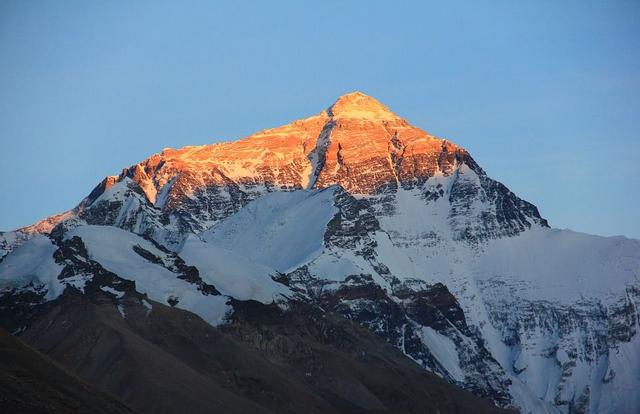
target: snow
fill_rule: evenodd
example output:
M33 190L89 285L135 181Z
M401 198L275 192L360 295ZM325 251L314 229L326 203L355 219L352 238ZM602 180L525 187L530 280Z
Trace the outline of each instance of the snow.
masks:
M167 201L172 187L176 180L177 180L178 176L175 176L168 181L161 189L158 193L155 202L155 208L163 209Z
M77 289L83 293L87 282L91 279L92 275L83 274L66 277L63 281L64 284L68 286L72 286Z
M285 297L289 297L293 294L288 287L274 281L270 276L278 274L275 270L263 265L258 264L233 252L202 241L195 236L189 235L185 241L179 254L188 265L197 266L201 277L206 283L214 285L221 293L239 300L256 300L266 304Z
M320 278L326 280L340 282L345 280L348 275L355 275L363 273L371 273L373 269L365 260L348 251L340 251L340 255L327 253L322 255L309 264L309 271Z
M127 317L126 316L123 305L119 304L117 306L118 313L119 312L123 319Z
M20 239L18 236L18 232L14 231L7 232L0 232L0 246L5 246L9 247L18 242ZM10 252L12 250L10 249L5 250L4 248L0 248L0 257L4 256L5 254Z
M143 299L142 301L142 305L144 306L146 310L146 314L149 315L153 308L153 307L147 300Z
M613 378L605 383L600 379L605 377L597 378L601 386L596 398L597 404L591 405L592 412L631 413L640 406L640 393L638 393L638 386L640 381L638 377L638 372L640 372L640 335L636 334L630 342L621 344L617 347L611 350L608 359L608 366L607 373L612 374ZM640 326L636 319L636 332L639 332Z
M558 249L556 254L548 253L549 262L531 270L525 261L520 267L509 268L514 273L528 271L532 281L500 279L501 284L482 290L481 299L489 308L502 306L516 318L529 318L526 323L534 327L519 329L519 345L513 355L504 354L498 359L507 372L512 363L515 368L523 371L517 375L512 372L512 394L525 413L525 407L532 407L531 394L546 401L573 400L585 393L589 395L590 413L634 413L640 405L640 399L631 397L631 390L640 386L637 374L640 370L640 344L637 333L630 343L608 343L608 354L597 353L593 345L607 336L608 322L602 312L607 306L625 295L624 284L634 277L625 273L608 274L609 280L617 280L608 287L601 285L600 279L590 280L577 263L575 273L555 262L565 252L567 260L572 260L570 252L576 243L600 243L599 247L588 248L589 255L583 255L586 265L603 262L601 266L616 268L613 264L626 257L625 248L619 248L613 257L608 256L606 245L620 241L549 229L550 236L572 241L568 250L555 241L549 246L538 246L532 243L530 247L532 252ZM501 340L501 334L487 335L483 329L483 336L490 343L494 344ZM545 309L529 314L526 305L532 303ZM510 323L498 320L493 322L497 329L508 327ZM603 379L612 371L617 373L609 383L603 383ZM538 407L531 412L545 412ZM594 297L600 288L602 296ZM538 239L539 235L524 235ZM492 353L496 355L495 348L490 346ZM545 294L554 301L544 299ZM522 394L527 388L529 396ZM563 413L569 408L565 404ZM625 362L619 363L618 356Z
M0 263L0 288L18 288L23 287L32 283L36 286L44 286L47 290L46 299L51 300L59 296L63 291L65 286L57 277L64 267L56 263L53 258L53 254L57 248L48 237L37 235L19 246Z
M456 346L450 338L441 334L429 327L422 327L422 335L423 343L426 344L431 353L451 376L455 380L459 382L463 382L465 378L464 372L460 366L459 358L456 350Z
M498 239L489 244L483 255L479 259L478 278L483 279L504 280L516 288L516 295L530 299L553 301L563 303L572 303L585 298L596 298L601 299L622 294L627 286L638 285L640 274L640 241L621 237L600 237L566 230L548 229L535 229L524 233L518 237Z
M533 331L529 333L530 337L535 339L529 342L525 337L523 340L528 346L526 352L521 352L516 360L516 364L525 370L518 376L538 398L545 400L554 400L556 391L562 372L561 368L557 360L546 356L550 354L559 341L558 336L545 334L537 326Z
M324 234L327 224L337 212L333 200L335 189L329 188L324 190L280 192L269 193L251 202L237 213L227 218L202 234L202 239L212 245L232 251L241 256L247 257L253 261L267 266L281 272L290 271L312 260L322 252L324 244Z
M118 299L122 298L124 296L124 292L119 291L112 288L108 286L102 286L100 289L105 292L109 293L113 295Z
M308 190L312 189L316 182L322 166L320 160L324 153L326 153L330 143L330 138L331 130L326 130L322 131L316 142L316 147L309 153L309 164L306 165L301 175L301 187Z
M637 286L640 281L640 241L621 237L601 237L565 230L543 228L535 226L517 236L490 240L477 249L452 240L447 194L436 201L425 202L420 190L405 190L400 188L395 195L395 214L378 216L382 231L375 235L379 260L387 266L393 274L401 278L417 278L430 283L441 282L452 288L468 287L476 282L503 282L512 296L532 300L543 300L566 304L590 298L601 300L618 297L630 286ZM439 183L447 190L449 177L432 177L427 184L433 187Z
M125 201L127 197L126 196L129 190L129 184L134 182L129 177L125 177L123 180L115 182L112 186L107 189L97 198L93 201L93 205L97 204L102 201Z
M527 385L518 379L516 378L511 378L512 383L510 387L510 392L513 398L515 405L519 410L521 414L561 414L560 410L548 402L540 399L533 395Z
M81 226L72 230L65 235L67 239L77 236L82 239L88 251L90 258L98 262L108 270L125 279L136 281L136 290L142 293L146 293L150 299L167 304L169 298L174 297L178 299L176 307L188 310L200 316L214 326L221 324L231 308L227 304L228 298L224 296L203 295L194 285L178 278L176 274L159 265L148 261L136 253L132 248L137 245L161 258L167 255L158 249L150 242L132 233L110 226Z

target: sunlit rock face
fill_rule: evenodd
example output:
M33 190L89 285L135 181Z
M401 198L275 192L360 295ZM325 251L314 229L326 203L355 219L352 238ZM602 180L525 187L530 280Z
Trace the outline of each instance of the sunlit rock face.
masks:
M353 93L341 97L326 112L331 115L330 134L325 145L324 162L314 185L320 187L338 184L351 193L367 195L379 193L389 186L395 186L402 183L407 185L416 181L424 181L429 177L441 173L449 173L453 168L457 158L465 157L466 152L457 146L446 141L429 135L421 129L414 127L374 99L360 93Z
M135 182L154 208L161 211L164 222L171 223L174 233L200 232L236 212L248 203L267 192L303 189L319 189L337 185L356 197L377 198L380 212L393 207L387 201L399 187L407 190L419 187L425 191L425 197L438 198L443 188L427 188L426 181L433 177L455 177L449 184L456 190L449 196L456 209L466 212L473 208L475 199L486 200L496 206L488 211L477 211L479 223L454 222L461 238L478 239L518 233L536 223L544 224L535 207L519 199L500 184L490 180L464 149L446 140L432 136L408 123L375 99L359 92L354 92L341 97L331 106L317 115L279 127L265 130L238 141L177 149L167 149L123 171L118 180L128 178ZM474 173L475 182L468 177L455 178L462 165ZM106 188L103 182L93 193Z
M416 128L371 97L358 92L345 95L319 114L233 142L165 150L102 181L76 208L16 232L0 234L0 278L16 276L15 266L24 265L24 280L46 281L56 263L24 261L25 255L51 248L40 238L16 249L39 233L48 233L55 246L62 247L70 234L78 234L88 246L93 260L156 294L154 300L198 310L206 320L224 321L225 314L211 311L210 301L218 303L220 312L228 310L222 298L203 297L196 287L173 292L174 282L163 284L161 292L138 273L129 275L116 270L144 269L150 257L159 257L166 270L147 269L145 274L175 277L180 259L197 268L202 280L224 295L240 300L296 297L359 323L393 345L424 368L499 405L517 408L525 413L637 413L640 409L640 397L630 392L640 387L639 291L640 241L623 238L606 238L552 229L534 206L488 176L465 149ZM118 244L116 253L91 250L106 229L119 228L115 235L133 246L153 242L154 256L137 254L135 264L113 262L132 253ZM31 286L35 292L45 297L47 288ZM60 284L78 283L73 276Z
M279 189L323 188L337 183L353 194L374 194L387 185L399 182L408 183L439 174L451 173L457 161L469 156L464 150L454 144L427 134L396 115L378 101L359 92L341 96L330 108L317 115L279 127L265 130L235 142L184 148L178 150L168 149L128 169L126 174L140 184L152 203L158 203L158 195L170 181L173 187L167 191L168 199L181 198L207 186L224 186L230 183L249 186L256 185ZM178 174L183 176L171 182ZM166 206L164 199L159 204Z

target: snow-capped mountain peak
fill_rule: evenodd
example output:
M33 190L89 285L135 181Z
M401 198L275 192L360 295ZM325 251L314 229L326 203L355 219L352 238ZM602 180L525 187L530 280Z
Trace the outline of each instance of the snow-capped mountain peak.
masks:
M232 142L165 150L104 180L72 210L25 229L0 235L0 276L5 298L20 298L28 289L31 303L53 301L67 290L100 282L107 291L133 280L140 295L197 313L212 324L223 324L234 311L233 301L274 302L285 310L291 301L304 301L357 322L383 338L424 368L499 405L533 413L552 412L590 413L639 412L640 397L628 391L640 387L640 342L638 338L640 294L640 241L623 238L606 238L550 228L536 207L488 176L464 148L418 129L366 94L355 92L344 95L321 113ZM29 261L28 255L42 256L41 260Z

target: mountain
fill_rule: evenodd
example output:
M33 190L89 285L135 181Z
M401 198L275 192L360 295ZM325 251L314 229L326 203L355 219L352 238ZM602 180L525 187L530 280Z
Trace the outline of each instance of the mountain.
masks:
M632 413L640 411L640 397L633 391L640 386L640 341L637 334L640 298L640 241L621 237L607 238L551 228L536 207L488 176L465 149L416 128L371 97L358 92L342 96L324 112L281 127L264 130L239 141L166 150L105 179L73 209L14 232L0 233L0 266L2 326L24 338L58 361L66 359L54 349L76 345L39 342L35 337L44 336L50 319L70 297L91 303L106 295L123 323L139 326L132 333L119 331L118 338L134 336L148 342L192 343L194 331L184 336L151 339L140 332L154 325L144 319L145 309L180 310L205 321L197 331L217 329L250 349L305 375L295 377L334 410L413 409L423 397L418 390L409 397L386 394L392 383L365 382L383 376L352 368L363 375L356 378L338 368L358 364L356 348L367 355L386 342L418 366L501 407L533 413ZM422 390L422 385L401 359L365 367L400 371L404 386ZM82 373L137 410L139 406L117 392L122 382ZM66 310L71 316L79 312L94 331L104 322L103 311ZM345 334L322 336L329 332L342 332L355 323L373 335L364 340ZM102 375L117 368L105 350ZM269 391L289 402L286 392L291 384ZM309 336L332 351L322 351L314 344L299 345ZM84 364L68 360L66 366L80 371ZM76 342L95 348L97 342L78 338ZM190 358L193 348L183 347L181 357ZM273 408L257 398L250 403ZM343 341L352 345L346 356ZM168 312L163 327L173 320ZM242 320L250 307L252 318ZM127 312L135 301L137 312ZM377 360L388 358L386 350Z

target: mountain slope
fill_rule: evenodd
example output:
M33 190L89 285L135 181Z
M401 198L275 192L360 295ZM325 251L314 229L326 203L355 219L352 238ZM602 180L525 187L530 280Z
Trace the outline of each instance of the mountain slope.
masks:
M12 312L7 311L8 302L3 303L0 324L14 328L27 324L20 337L89 382L116 395L139 412L194 413L318 413L409 412L437 411L442 412L503 412L492 405L450 385L425 371L367 331L339 317L301 303L291 303L289 312L257 302L230 301L236 311L231 321L222 330L214 328L195 314L156 302L137 292L132 286L93 262L90 269L77 267L74 271L91 272L93 277L84 284L84 291L68 287L57 299L26 307L24 300L14 304ZM84 253L66 248L58 252L70 260L79 259ZM120 288L106 288L105 283Z
M131 413L131 410L111 396L82 381L54 363L48 358L29 347L5 331L0 328L0 407L4 412L45 413L57 412L72 413Z
M640 387L640 343L637 336L640 283L640 241L621 238L605 238L551 228L535 207L486 174L465 149L416 128L371 97L358 92L341 96L331 107L312 117L258 133L236 142L165 150L102 181L76 208L24 229L0 235L0 247L6 255L0 264L0 279L7 289L2 297L10 302L49 303L70 289L82 290L94 270L77 257L55 258L57 248L74 250L124 281L135 282L135 291L155 301L190 311L222 329L232 323L238 310L228 303L251 300L285 309L300 301L355 321L404 353L422 367L501 406L519 408L522 412L607 413L640 411L640 399L628 391ZM101 287L118 290L119 283L108 283ZM13 327L29 330L27 324Z

